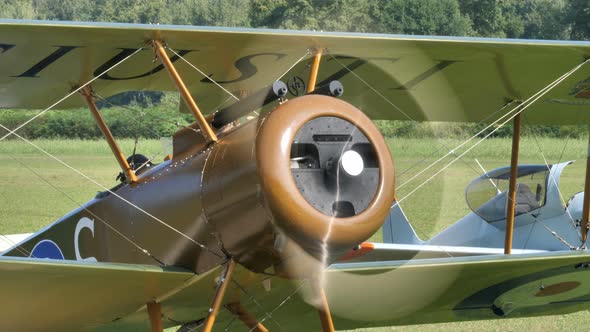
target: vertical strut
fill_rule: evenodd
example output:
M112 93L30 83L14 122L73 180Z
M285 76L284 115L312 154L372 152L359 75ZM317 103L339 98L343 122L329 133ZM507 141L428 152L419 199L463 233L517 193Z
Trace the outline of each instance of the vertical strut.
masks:
M322 55L322 51L321 49L316 51L316 53L314 57L312 65L308 82L307 91L305 92L309 93L313 92L315 89L320 62Z
M583 245L585 248L588 236L588 232L590 217L590 129L589 131L589 139L587 155L586 172L585 176L584 197L582 219L581 227L582 235L582 239Z
M147 303L147 308L151 324L152 332L163 332L163 326L161 312L161 304L154 301L151 302Z
M318 310L323 332L334 332L335 330L328 303L325 293L324 289L319 285L318 290L320 296L321 306Z
M226 291L232 276L233 271L235 267L235 263L232 258L228 262L219 282L219 284L210 309L209 308L209 313L204 323L203 332L210 332L212 329L214 324L224 297Z
M506 221L505 242L504 253L509 254L511 253L513 237L513 233L515 213L516 195L517 183L516 183L518 171L518 159L520 138L521 120L521 113L519 113L514 117L513 128L512 147L511 158L509 188L506 210Z
M130 166L122 152L116 142L110 130L106 124L95 103L90 89L87 85L81 91L82 94L96 122L104 136L107 142L122 170L125 175L128 182L133 183L137 182L137 178L133 170Z
M167 71L179 90L181 96L196 119L201 131L207 140L214 142L217 142L217 136L201 112L174 66L167 54L161 42L157 40L153 40L152 43L157 55L158 55Z

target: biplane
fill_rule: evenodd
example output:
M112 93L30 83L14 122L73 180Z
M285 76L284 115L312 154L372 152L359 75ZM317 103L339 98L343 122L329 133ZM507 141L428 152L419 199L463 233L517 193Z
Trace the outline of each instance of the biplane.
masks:
M590 298L590 257L586 248L590 200L580 192L564 205L557 192L560 173L569 163L526 165L518 164L521 115L531 124L590 124L590 42L409 36L180 26L2 20L0 24L0 108L42 110L16 128L5 128L0 140L20 139L82 176L101 191L88 202L3 252L0 257L1 329L24 331L158 331L178 325L181 331L222 329L255 331L290 331L323 330L559 314L588 309ZM397 120L471 122L485 125L484 138L506 124L514 125L511 166L486 172L467 186L466 199L472 213L425 242L416 235L395 194L394 163L388 147L372 120ZM178 91L183 100L181 111L194 115L194 123L180 128L173 136L172 153L163 160L153 161L140 155L124 156L96 104L97 98L135 90ZM52 109L88 106L121 169L120 183L106 187L19 134L19 130ZM364 242L382 227L384 243ZM557 235L540 232L541 224L550 226ZM584 189L590 190L590 160Z

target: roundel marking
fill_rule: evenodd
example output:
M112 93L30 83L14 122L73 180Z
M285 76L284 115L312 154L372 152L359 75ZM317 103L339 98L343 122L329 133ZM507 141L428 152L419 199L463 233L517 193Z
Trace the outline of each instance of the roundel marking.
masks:
M564 293L574 289L581 285L581 283L577 281L565 281L567 282L562 282L543 287L542 289L533 296L538 297L552 296Z
M39 241L33 248L29 257L34 258L43 258L52 259L65 260L64 256L61 250L57 244L51 240L46 240Z
M468 315L471 310L487 309L491 313L501 317L526 315L531 312L540 313L548 313L584 302L590 302L590 283L588 282L590 262L573 265L568 265L561 267L540 271L501 282L481 290L467 297L454 307L455 312Z

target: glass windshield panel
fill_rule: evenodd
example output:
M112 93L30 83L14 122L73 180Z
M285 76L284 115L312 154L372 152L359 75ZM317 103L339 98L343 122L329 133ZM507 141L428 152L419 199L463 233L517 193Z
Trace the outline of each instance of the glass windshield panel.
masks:
M506 206L509 182L509 177L510 167L504 168L492 171L476 179L467 187L465 195L467 203L471 210L485 220L491 222L506 219ZM518 173L516 194L515 215L520 215L534 210L539 208L545 204L546 196L546 181L549 171L546 166L534 168L527 166L521 166Z

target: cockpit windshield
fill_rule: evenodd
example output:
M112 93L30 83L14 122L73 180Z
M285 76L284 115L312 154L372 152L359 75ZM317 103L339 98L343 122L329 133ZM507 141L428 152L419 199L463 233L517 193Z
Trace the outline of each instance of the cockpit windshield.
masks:
M506 218L507 199L510 173L510 167L502 167L489 172L472 181L466 189L465 195L467 203L472 211L488 222L492 222L502 220ZM520 215L537 209L545 205L546 197L547 178L551 165L549 168L545 165L523 165L518 167L515 213L515 215Z

